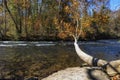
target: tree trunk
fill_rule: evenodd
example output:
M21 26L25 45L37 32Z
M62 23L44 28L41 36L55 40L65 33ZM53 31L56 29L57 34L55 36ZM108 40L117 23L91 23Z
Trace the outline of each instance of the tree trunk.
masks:
M87 54L80 49L77 43L77 40L75 40L74 44L77 55L85 62L90 65L95 66L102 66L108 63L107 62L107 61L101 59L95 58Z
M120 60L112 61L108 62L104 60L96 58L93 57L82 51L79 47L77 43L77 39L76 38L74 43L75 49L77 54L80 58L81 59L88 64L92 66L96 66L101 67L103 68L105 72L108 72L106 73L110 76L116 76L114 75L120 74Z

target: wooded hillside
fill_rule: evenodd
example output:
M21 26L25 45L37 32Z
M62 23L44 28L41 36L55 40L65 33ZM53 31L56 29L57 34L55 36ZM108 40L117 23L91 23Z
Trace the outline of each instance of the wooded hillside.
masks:
M113 11L110 8L110 0L80 0L81 3L79 4L78 5L77 0L0 0L0 40L58 40L62 39L67 40L71 40L71 36L70 38L65 32L59 31L64 27L65 29L65 27L72 32L73 30L74 32L74 27L76 24L73 19L74 19L77 17L81 17L80 23L81 24L78 24L83 26L82 35L80 39L85 40L105 39L112 38L116 38L120 37L120 9ZM80 6L80 10L79 10L81 15L79 16L74 16L75 14L75 8L76 6Z

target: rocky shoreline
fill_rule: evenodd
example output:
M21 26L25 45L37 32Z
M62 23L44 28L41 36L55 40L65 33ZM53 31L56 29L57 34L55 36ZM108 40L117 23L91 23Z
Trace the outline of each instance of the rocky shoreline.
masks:
M68 68L64 70L59 71L55 73L54 73L51 75L41 80L110 80L110 77L99 67L71 67L73 68Z

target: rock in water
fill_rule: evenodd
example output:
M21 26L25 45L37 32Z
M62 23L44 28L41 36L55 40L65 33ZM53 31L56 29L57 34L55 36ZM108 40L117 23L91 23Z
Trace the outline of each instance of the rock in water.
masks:
M103 71L102 70L101 68L97 67L85 67L81 68L79 67L76 67L72 68L68 68L64 70L59 71L55 73L54 73L51 75L41 80L110 80L110 79L107 74Z

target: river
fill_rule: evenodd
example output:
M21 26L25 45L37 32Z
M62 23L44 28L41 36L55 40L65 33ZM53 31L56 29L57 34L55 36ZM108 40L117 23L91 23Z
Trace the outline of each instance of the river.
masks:
M39 79L40 79L49 75L56 71L70 67L82 66L83 62L84 61L80 60L76 53L74 49L73 42L55 42L49 41L51 42L41 41L36 42L30 41L0 41L0 64L0 78L9 78L13 77L19 79L22 77L26 78L33 77L39 77ZM104 59L110 61L120 59L120 44L119 40L100 40L96 41L88 41L78 42L78 43L82 50L91 55L95 57Z

